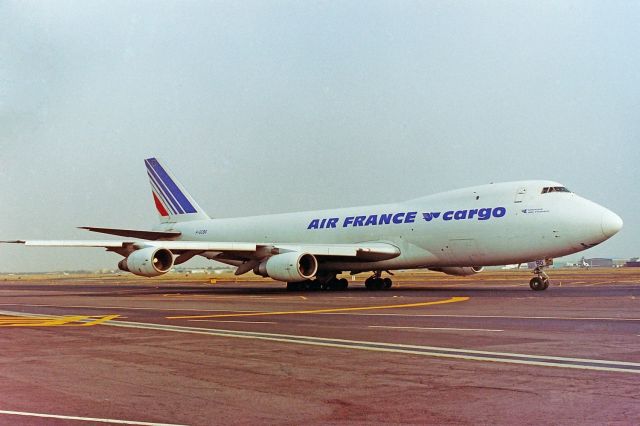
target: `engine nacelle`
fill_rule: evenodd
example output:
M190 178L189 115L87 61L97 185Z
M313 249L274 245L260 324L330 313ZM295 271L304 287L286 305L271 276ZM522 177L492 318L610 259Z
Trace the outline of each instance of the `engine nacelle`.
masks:
M485 268L481 267L443 267L441 268L430 268L431 270L445 273L445 274L457 276L466 276L473 275L480 272Z
M133 252L126 258L120 261L118 264L119 269L125 271L130 272L136 275L147 277L153 277L165 274L170 270L173 265L174 260L172 252L169 249L150 247L148 248L140 249Z
M307 253L293 252L289 252L272 256L253 269L255 274L286 282L299 282L308 280L314 277L318 268L318 263L316 257Z

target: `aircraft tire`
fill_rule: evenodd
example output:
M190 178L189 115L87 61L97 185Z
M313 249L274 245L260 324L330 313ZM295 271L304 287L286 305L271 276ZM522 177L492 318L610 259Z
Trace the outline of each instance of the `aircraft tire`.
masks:
M549 286L550 284L549 279L544 279L543 281L544 285L543 286L543 290L546 290Z
M365 281L365 286L367 290L371 290L373 289L372 286L373 281L372 278L367 278Z
M541 291L546 289L545 284L542 278L538 277L535 277L531 279L529 284L531 289L535 291Z
M393 283L391 279L387 277L382 280L383 282L383 288L385 289L389 289L392 287Z
M337 288L338 290L343 291L348 289L348 280L344 278L341 279L337 281Z
M287 285L286 290L292 292L299 291L301 290L299 282L288 282Z
M314 280L310 282L308 286L308 289L312 291L317 291L322 289L321 283L316 280Z

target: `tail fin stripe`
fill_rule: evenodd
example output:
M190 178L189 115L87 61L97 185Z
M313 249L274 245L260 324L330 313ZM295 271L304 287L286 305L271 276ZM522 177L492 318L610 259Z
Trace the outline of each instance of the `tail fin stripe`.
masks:
M163 189L155 182L155 178L149 172L148 174L152 188L160 198L164 205L166 207L170 210L173 215L177 214L177 210L172 203L170 203L168 198L165 194Z
M159 191L155 184L151 183L152 191L154 195L154 202L156 197L158 199L157 200L162 206L164 210L171 214L175 214L175 212L170 204L168 204L162 195Z
M155 191L152 191L152 193L154 200L155 205L157 209L161 216L166 217L170 216L165 207L159 199Z
M165 183L161 179L154 168L147 164L147 170L149 175L152 180L160 190L166 201L170 203L175 211L174 214L183 214L184 210L179 204L176 198L171 192Z
M147 158L144 161L151 188L155 206L160 222L164 224L171 223L187 222L209 220L210 218L170 170L160 159L152 158Z
M154 183L159 191L158 193L162 196L166 204L170 206L174 214L181 214L185 212L179 207L177 202L172 197L166 186L162 183L153 170L149 168L148 170L148 174L152 183Z
M171 194L185 213L196 213L197 211L163 168L156 160L149 160L148 164L156 173L169 190Z

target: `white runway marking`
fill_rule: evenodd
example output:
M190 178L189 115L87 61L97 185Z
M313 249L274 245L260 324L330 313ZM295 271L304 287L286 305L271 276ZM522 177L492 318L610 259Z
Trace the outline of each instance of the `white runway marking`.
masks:
M412 345L380 342L362 341L269 333L190 327L161 324L118 321L111 320L100 324L107 326L147 330L173 332L223 337L228 337L297 344L353 350L361 350L405 354L432 357L515 364L610 372L640 374L640 363L610 360L576 358L541 355L485 351L469 349ZM39 316L21 312L0 311L0 314L22 316Z
M200 328L147 323L116 321L108 321L103 324L109 326L150 330L156 330L225 337L230 337L259 340L356 350L361 350L396 353L434 357L505 363L599 371L631 373L640 374L640 363L606 360L561 357L541 355L495 352L455 348L424 346L325 338L306 336L269 333Z
M424 330L447 331L469 331L492 332L504 332L504 330L492 329L487 329L465 328L447 328L425 327L399 326L368 326L368 328L394 329L405 329Z
M111 419L95 418L71 416L48 414L25 412L2 410L0 410L0 414L22 416L59 419L82 421L117 424L151 426L185 426L185 425L151 422L144 422L123 420Z

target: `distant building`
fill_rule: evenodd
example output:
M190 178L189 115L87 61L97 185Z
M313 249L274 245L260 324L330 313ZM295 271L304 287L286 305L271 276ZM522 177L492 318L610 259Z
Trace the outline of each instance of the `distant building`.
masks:
M636 257L637 258L632 258L628 261L624 263L624 267L640 267L640 259Z
M593 258L589 259L585 259L586 263L591 267L613 267L614 265L613 259L605 258Z

